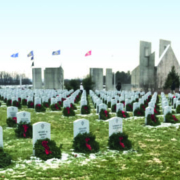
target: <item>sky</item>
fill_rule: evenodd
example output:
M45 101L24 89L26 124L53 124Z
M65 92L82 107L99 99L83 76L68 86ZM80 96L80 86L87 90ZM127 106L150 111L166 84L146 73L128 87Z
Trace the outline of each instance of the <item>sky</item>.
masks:
M0 0L0 71L25 73L30 78L32 78L31 60L26 56L30 51L34 50L34 67L41 67L42 71L46 67L57 67L61 65L64 70L64 79L83 78L89 73L89 68L104 68L104 75L106 68L112 68L113 72L118 71L132 71L139 63L139 45L140 41L147 41L152 43L152 51L156 54L155 65L159 63L159 39L170 40L173 49L178 60L180 60L180 1L174 0L169 1L155 0L148 1L140 0L130 0L126 1L118 0L93 0L89 1L83 0L33 0L29 1L21 0ZM61 50L61 55L57 56L52 56L52 51ZM10 58L11 54L19 52L19 58ZM92 55L87 57L84 55L90 50L92 50Z

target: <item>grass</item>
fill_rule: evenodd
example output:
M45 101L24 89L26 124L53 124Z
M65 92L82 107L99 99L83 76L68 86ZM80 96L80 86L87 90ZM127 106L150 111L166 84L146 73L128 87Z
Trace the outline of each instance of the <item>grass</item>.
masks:
M144 126L144 118L133 118L123 121L123 131L127 133L131 141L133 146L132 150L127 153L109 150L107 146L108 140L108 122L100 121L95 121L99 118L92 107L92 115L86 117L77 115L74 117L62 117L62 111L57 112L35 113L33 109L29 109L24 106L21 110L31 112L31 120L32 124L41 121L49 122L51 125L51 139L56 141L57 145L63 144L62 153L68 154L68 160L56 162L49 165L48 163L43 161L39 163L35 160L31 160L32 154L32 139L17 139L13 128L7 128L6 121L6 107L0 107L0 124L3 128L4 151L9 153L12 157L13 161L11 165L3 169L0 169L0 179L81 179L106 179L115 180L120 179L124 180L135 179L179 179L180 175L180 128L172 127L174 126L159 128L148 128ZM80 154L76 157L73 153L72 145L73 137L73 121L79 119L84 119L82 118L88 119L90 124L90 131L96 135L96 139L100 144L100 152L95 154L95 159L90 155ZM80 110L79 107L75 114L80 114ZM160 121L163 122L163 117L160 117ZM111 113L111 117L116 115ZM90 105L93 107L91 102Z

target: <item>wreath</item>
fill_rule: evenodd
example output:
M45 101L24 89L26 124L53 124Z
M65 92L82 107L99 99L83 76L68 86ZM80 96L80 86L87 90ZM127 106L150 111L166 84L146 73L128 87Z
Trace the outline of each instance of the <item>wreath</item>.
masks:
M34 102L32 101L28 101L28 105L27 103L28 108L34 108Z
M117 117L125 118L129 117L129 114L127 112L120 110L117 112Z
M1 107L1 103L0 101L0 105Z
M77 107L72 103L71 102L70 106L73 110L77 110Z
M7 122L8 127L16 127L17 123L17 117L10 117L6 119L6 124Z
M7 98L5 98L4 100L5 104L7 102Z
M157 107L155 107L154 110L154 114L158 115L161 114L160 111L161 110Z
M156 126L161 124L157 116L153 114L149 114L147 117L147 125Z
M61 157L61 151L62 145L59 146L61 147L57 147L56 143L54 143L56 142L47 138L45 139L37 140L34 146L35 154L35 156L40 158L45 161L45 160L53 158L57 158L60 159Z
M132 104L127 104L126 107L126 111L132 111L133 109L132 108Z
M88 153L94 153L99 151L99 143L96 141L94 140L96 139L95 134L94 136L91 132L89 133L78 134L74 139L73 142L73 147L75 152Z
M179 123L179 121L176 117L176 116L171 113L167 113L165 117L167 123Z
M83 105L81 108L81 114L90 114L90 106L88 105Z
M64 109L63 107L63 115L66 116L75 116L75 113L73 109L69 107L65 107Z
M7 106L11 106L12 102L11 98L10 100L9 98L6 103Z
M121 132L117 133L113 133L109 138L108 141L108 145L110 149L122 151L123 150L127 150L131 149L132 145L130 140L128 140L128 135L126 133L122 133Z
M27 99L22 99L22 105L27 105Z
M49 102L43 102L42 104L45 108L49 108Z
M4 168L9 165L11 164L11 156L7 153L4 152L2 148L0 148L0 168Z
M57 103L56 104L52 104L50 107L51 110L54 111L60 111L61 109L60 105Z
M18 98L18 102L21 103L21 98Z
M60 101L56 102L62 107L62 102Z
M113 106L112 104L111 111L112 112L116 112L116 104L114 104Z
M75 99L74 102L77 103L80 101L80 94L78 94Z
M14 106L18 108L19 109L21 109L21 103L17 102L19 101L14 100L12 106Z
M35 109L36 112L45 112L46 111L45 107L40 104L36 104Z
M134 115L135 116L144 116L145 115L145 111L139 108L137 108L136 110L135 108Z
M147 100L148 100L149 103L150 101L152 97L153 96L149 95Z
M32 125L29 123L21 122L17 124L17 128L15 129L15 133L17 137L22 138L32 138Z
M176 108L176 113L180 113L180 106L179 104Z
M140 107L141 110L145 111L146 106L143 104L141 104Z
M105 120L109 119L110 117L109 112L107 110L103 109L102 108L99 114L100 115L100 119Z

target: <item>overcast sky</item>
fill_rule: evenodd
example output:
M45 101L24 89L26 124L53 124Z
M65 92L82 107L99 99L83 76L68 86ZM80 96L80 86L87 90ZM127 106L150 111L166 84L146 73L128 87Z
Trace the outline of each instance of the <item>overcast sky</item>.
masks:
M4 70L10 72L15 71L24 72L30 77L32 76L31 69L31 60L26 56L32 49L35 55L34 59L35 67L56 67L62 65L65 79L70 78L81 78L88 74L90 67L107 68L111 68L115 71L132 71L139 63L139 44L140 40L147 41L152 43L152 51L156 51L156 65L158 64L159 50L159 39L170 40L177 59L180 60L180 2L176 0L167 1L157 0L146 1L142 0L131 0L127 1L115 0L93 0L89 1L83 0L33 0L29 1L25 0L0 0L0 71ZM61 55L57 56L52 56L52 51L61 49ZM19 52L19 58L10 58L11 54ZM92 56L85 57L85 53L92 49Z

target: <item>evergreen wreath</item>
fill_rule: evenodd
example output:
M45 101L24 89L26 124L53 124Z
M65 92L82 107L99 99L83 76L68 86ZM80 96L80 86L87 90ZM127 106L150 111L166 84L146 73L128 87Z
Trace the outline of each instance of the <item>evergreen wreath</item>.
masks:
M27 99L22 99L22 105L25 105L26 107L27 103Z
M180 122L179 119L175 118L177 117L171 113L167 113L165 117L166 121L166 123L179 123Z
M176 108L176 113L180 113L180 106L179 104Z
M9 98L6 103L7 106L11 106L12 102L11 98L10 100Z
M159 108L155 107L154 110L154 114L158 115L161 114Z
M40 104L36 104L35 109L36 112L45 112L46 110L46 108Z
M15 129L15 133L17 137L22 138L32 138L32 127L31 123L29 123L21 122L17 124L17 128Z
M114 104L113 106L112 104L111 111L112 112L116 112L116 104Z
M62 101L58 101L57 103L62 107Z
M57 103L55 104L50 105L50 109L53 111L60 111L61 109L60 105Z
M146 108L144 104L141 104L140 107L141 110L145 111L145 107Z
M45 108L49 108L49 102L44 102L42 103Z
M81 108L81 114L90 114L90 106L88 105L83 105Z
M47 138L45 139L37 140L34 146L35 154L35 156L40 158L45 161L45 160L53 158L57 158L60 159L61 157L61 151L62 145L59 146L61 147L57 147L56 143L54 143L56 142Z
M161 124L157 116L153 114L149 114L147 117L147 125L156 126L160 125Z
M109 112L107 110L103 109L102 108L99 114L100 114L100 119L102 120L106 120L110 118Z
M28 108L34 108L34 102L32 101L28 101L28 105L27 103Z
M130 117L129 116L129 114L127 112L120 110L117 112L117 117L126 118Z
M130 140L128 140L128 135L126 133L122 133L121 132L117 133L113 133L109 138L108 141L108 145L110 149L122 151L124 150L128 150L131 149L132 145Z
M12 106L14 106L18 108L19 109L21 109L21 103L15 100L14 99Z
M94 140L96 139L95 134L94 136L91 132L89 133L78 134L74 139L73 142L73 147L75 152L88 153L94 153L99 151L99 143L96 141Z
M72 103L71 102L70 106L73 110L77 110L77 107Z
M1 103L0 101L0 105L1 107Z
M6 124L7 122L8 127L16 127L17 123L17 117L11 117L13 118L10 117L6 119Z
M7 102L7 98L5 98L4 100L5 104Z
M21 103L21 98L18 98L18 102Z
M133 110L132 107L132 103L131 105L130 103L126 105L126 111L132 111Z
M152 97L153 96L149 95L147 100L148 100L149 103L150 101Z
M69 107L65 107L64 109L63 107L63 115L66 116L75 116L75 113L73 109Z
M139 108L137 108L136 110L135 108L134 115L135 116L145 116L145 111Z
M81 95L79 94L78 94L75 99L74 102L77 103L81 100L80 99Z
M5 168L7 166L11 164L11 156L7 153L4 152L2 147L1 149L0 147L0 168Z

